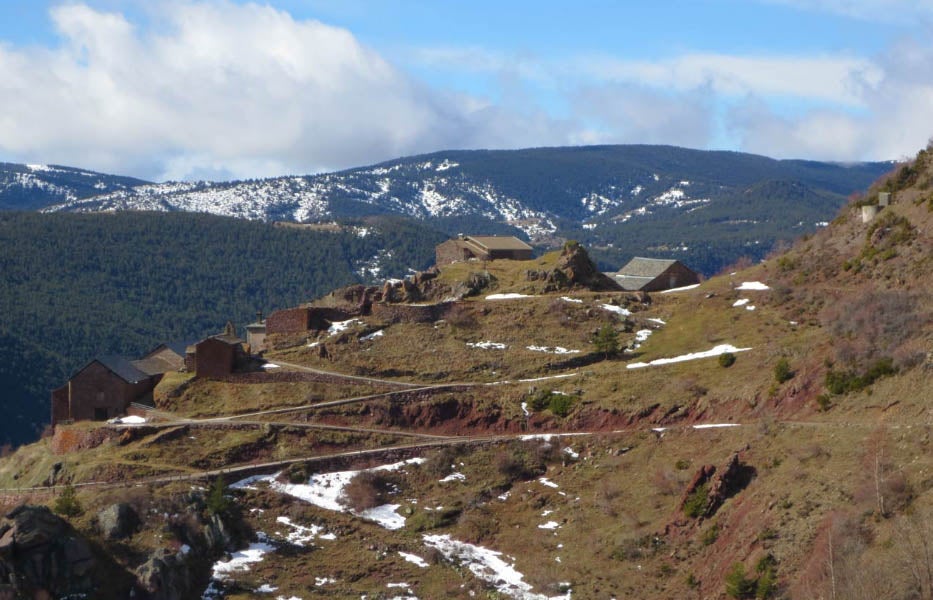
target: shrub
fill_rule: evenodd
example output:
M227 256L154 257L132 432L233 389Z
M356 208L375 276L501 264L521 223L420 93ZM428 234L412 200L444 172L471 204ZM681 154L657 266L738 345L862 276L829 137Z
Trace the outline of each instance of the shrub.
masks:
M774 373L775 381L780 384L785 382L794 377L794 372L791 370L789 362L786 357L782 357L777 363L774 368Z
M514 444L497 455L496 462L496 470L510 482L518 480L530 479L545 471L546 466L542 460L540 452L531 453L521 444Z
M756 588L756 581L746 577L745 568L741 562L735 562L732 567L725 577L726 593L729 597L739 599L750 598L755 594Z
M891 358L882 358L873 363L865 372L860 375L854 371L836 371L830 367L825 377L825 384L828 391L837 395L864 390L880 378L898 373Z
M338 502L356 511L360 511L375 507L386 503L390 494L397 490L397 482L394 474L388 471L361 471L350 480L343 490Z
M719 533L719 529L718 524L714 523L714 524L703 532L702 537L702 542L704 546L708 546L713 544L718 538Z
M606 358L619 352L618 334L611 324L604 324L597 332L593 339L593 343L597 352L603 353Z
M708 484L704 483L696 488L686 499L683 506L684 514L691 518L697 518L703 515L706 510L708 502Z
M53 508L54 512L63 516L71 518L79 516L83 513L83 509L77 497L75 489L72 485L67 485L61 492L55 501Z
M720 354L718 358L719 365L724 368L730 367L735 363L736 359L735 355L730 352L725 352L727 353Z
M218 475L212 485L207 498L207 508L210 513L216 515L224 515L228 513L233 502L226 496L227 490L223 475Z
M568 415L574 403L574 397L570 395L551 393L548 408L554 415L562 418Z
M829 410L833 406L829 394L821 394L816 397L816 401L818 405L820 411L824 412Z

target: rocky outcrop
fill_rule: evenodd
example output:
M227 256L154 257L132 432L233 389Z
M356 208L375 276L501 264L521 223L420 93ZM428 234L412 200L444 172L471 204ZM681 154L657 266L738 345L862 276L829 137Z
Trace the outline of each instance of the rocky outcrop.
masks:
M123 539L132 536L138 528L140 524L140 520L138 515L134 509L129 504L123 503L117 503L106 508L98 514L98 528L100 532L105 538L112 539Z
M66 521L55 515L47 507L23 505L8 513L0 524L0 588L0 598L6 592L17 598L59 598L68 596L81 597L92 597L95 588L94 573L97 563L89 545Z
M548 283L544 291L553 292L573 288L583 288L595 291L618 291L622 288L613 280L599 271L596 265L590 258L584 248L577 242L570 241L564 244L561 254L554 268L550 270L536 271L532 270L526 271L526 278L530 281L544 281Z
M697 493L705 486L705 501L696 511L697 516L707 518L713 516L726 500L733 496L746 487L754 476L755 472L754 468L742 463L740 459L739 453L734 453L719 469L713 465L703 465L695 474L685 491L679 506L682 512L688 503L695 501Z

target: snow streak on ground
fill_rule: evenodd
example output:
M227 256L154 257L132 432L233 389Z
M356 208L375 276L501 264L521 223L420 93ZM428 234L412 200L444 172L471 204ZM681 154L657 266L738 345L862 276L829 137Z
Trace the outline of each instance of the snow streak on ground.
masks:
M733 303L732 307L739 307L747 304L750 300L746 298L742 298L742 299L737 300Z
M759 282L755 281L753 282L744 282L735 289L740 290L770 290L769 286L765 285L766 284Z
M427 545L440 551L446 559L459 562L466 565L475 576L494 585L498 592L518 600L559 600L565 598L569 600L570 592L565 596L553 597L549 599L546 595L533 593L530 585L523 581L524 577L502 553L479 546L455 540L446 535L424 535L423 539Z
M663 294L685 291L697 288L701 284L692 284L692 285L675 288L670 289L661 291L660 293Z
M533 351L554 354L573 354L580 353L580 350L570 349L558 346L554 347L538 346L532 345L527 347L527 349Z
M485 349L493 349L502 350L508 348L507 344L489 341L482 341L480 342L468 342L465 344L469 347Z
M574 298L563 296L562 295L561 300L572 303L578 303L582 304L584 300L580 299Z
M751 348L740 348L727 344L716 346L710 350L701 352L692 353L671 358L662 358L653 360L647 363L643 362L631 363L627 365L628 369L642 368L650 366L654 366L686 361L716 356L726 353L733 353L751 350Z
M529 295L517 293L502 293L498 294L492 294L485 297L486 300L500 300L515 299L535 297Z

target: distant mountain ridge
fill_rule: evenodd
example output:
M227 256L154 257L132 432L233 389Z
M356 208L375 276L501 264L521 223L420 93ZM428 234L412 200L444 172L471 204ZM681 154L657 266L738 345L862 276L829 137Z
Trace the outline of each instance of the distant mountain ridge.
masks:
M121 187L88 197L74 197L45 210L57 212L86 212L130 210L204 212L253 220L309 222L391 213L417 219L451 235L458 232L515 234L545 248L573 238L588 245L603 268L616 268L634 254L657 253L686 260L708 275L743 255L758 260L779 240L789 240L810 232L833 217L850 193L862 190L893 167L891 163L860 163L851 165L795 160L779 160L737 152L692 150L668 146L623 145L499 150L443 151L333 173L226 182L175 182Z
M135 178L105 174L76 168L54 165L0 163L0 210L37 210L51 205L132 188L148 182Z

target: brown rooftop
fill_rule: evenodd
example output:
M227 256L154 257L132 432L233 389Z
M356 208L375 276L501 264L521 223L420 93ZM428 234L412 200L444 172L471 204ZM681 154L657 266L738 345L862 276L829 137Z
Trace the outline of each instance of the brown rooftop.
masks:
M521 240L513 236L467 236L465 239L472 242L486 250L532 250L532 247Z

